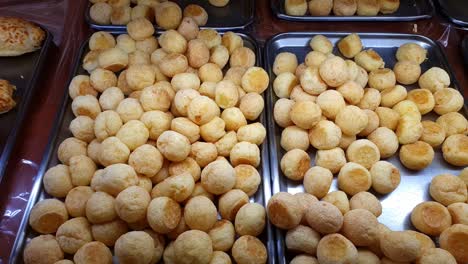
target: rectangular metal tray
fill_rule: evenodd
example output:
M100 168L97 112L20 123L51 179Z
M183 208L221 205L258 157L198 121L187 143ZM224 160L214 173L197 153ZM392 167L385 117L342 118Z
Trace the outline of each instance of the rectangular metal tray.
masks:
M278 99L272 90L272 83L275 75L272 71L272 66L276 55L281 52L291 52L297 55L299 62L303 62L306 55L310 50L309 41L314 35L321 34L329 38L334 43L351 33L336 33L314 32L297 33L284 33L275 36L268 41L265 47L265 67L270 76L270 87L267 91L268 126L270 150L270 160L273 194L281 191L292 193L304 192L302 181L293 181L286 178L280 168L280 161L285 152L280 145L281 127L277 126L272 115L273 106ZM431 200L428 189L432 177L442 173L450 173L458 175L462 168L452 166L445 162L440 150L436 150L433 163L427 168L418 172L409 170L402 166L397 155L387 160L399 168L401 175L401 183L395 191L387 195L376 195L382 203L383 213L377 220L393 230L411 229L411 225L409 216L413 208L421 202ZM358 33L365 48L371 48L378 52L384 60L386 67L392 68L396 61L395 54L398 47L407 42L414 42L428 50L427 59L422 65L422 72L433 66L441 67L448 72L452 81L451 86L458 89L459 86L440 46L430 39L419 35L379 33ZM289 263L293 255L287 252L284 241L285 231L276 228L277 242L278 263ZM337 190L337 181L335 176L330 191ZM310 148L308 152L313 164L315 152ZM436 115L423 116L423 120L434 119ZM334 54L340 54L335 47ZM414 89L416 86L411 86L407 89ZM464 114L466 115L466 108Z
M244 29L253 22L254 12L255 0L233 0L229 2L229 4L224 7L216 7L212 5L206 0L172 0L181 6L182 11L188 4L197 4L203 7L208 12L208 20L206 25L200 28L211 28L220 31L225 31L240 30ZM85 15L86 22L94 29L108 31L113 31L126 32L126 25L99 25L92 21L89 14L91 4L88 4ZM163 31L163 29L155 25L156 31Z
M50 197L43 188L42 181L44 175L48 168L60 163L56 155L59 144L65 139L72 136L68 128L70 123L74 118L71 108L72 101L68 94L68 85L63 95L61 107L56 117L54 127L50 136L49 141L37 174L35 180L17 235L13 246L9 263L23 263L22 258L23 249L28 240L38 235L28 225L29 215L33 206L39 201ZM258 169L259 172L262 176L262 182L256 194L250 198L251 202L256 202L265 206L271 196L271 188L269 158L268 139L265 139L264 143L260 146L262 161ZM273 264L277 263L275 257L274 232L270 222L266 220L266 226L264 231L259 238L265 243L269 256L268 263ZM89 39L82 44L80 52L77 56L70 80L75 76L79 74L88 74L81 66L82 59L89 50L88 45ZM257 66L261 66L263 61L261 54L260 48L254 39L247 35L238 33L244 39L244 46L248 47L255 51L257 59ZM264 111L258 120L266 126L266 111Z
M16 86L16 90L13 97L17 104L15 108L8 112L0 115L0 183L7 166L10 155L14 147L19 130L27 112L32 96L35 87L39 78L39 75L44 64L48 50L51 44L52 36L46 29L43 29L46 34L45 38L40 49L36 51L19 56L9 57L0 57L0 79L8 80L12 84Z
M400 0L400 6L397 12L386 15L380 14L376 16L337 16L333 15L325 16L312 16L308 13L304 16L293 16L286 14L284 6L284 0L271 0L270 3L273 12L278 18L291 21L306 22L321 22L323 21L328 22L332 21L337 22L342 22L349 21L347 22L368 21L385 21L389 22L406 21L412 21L431 18L434 11L432 0Z
M463 27L468 27L468 2L464 1L456 0L437 0L437 3L440 8L441 12L453 23L454 23Z

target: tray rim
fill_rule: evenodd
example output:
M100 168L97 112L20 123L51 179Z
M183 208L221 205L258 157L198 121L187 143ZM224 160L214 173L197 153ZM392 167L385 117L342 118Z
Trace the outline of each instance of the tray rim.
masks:
M440 8L443 15L449 19L449 21L457 25L464 27L468 27L468 19L466 20L462 20L451 15L450 14L450 13L446 7L445 3L443 1L439 0L437 0L437 4Z
M441 66L445 68L450 77L452 86L463 94L460 84L456 78L452 68L449 63L445 52L439 43L425 36L416 34L370 32L337 32L311 31L309 32L304 31L300 32L287 32L274 35L265 42L264 49L264 67L268 74L272 72L269 68L273 63L269 58L272 54L270 49L274 42L285 37L285 36L306 37L310 38L315 35L321 34L327 37L343 37L353 33L355 33L360 36L391 37L411 38L423 41L436 48L441 55L440 67ZM273 177L273 172L277 170L279 163L276 151L278 142L275 139L276 122L268 122L268 128L267 126L270 154L270 168L272 187L272 195L278 192L281 192L279 174ZM274 226L273 227L276 238L276 251L279 264L287 263L285 254L286 250L284 234L286 231ZM271 89L274 78L270 75L270 83L266 93L268 107L273 107L274 94ZM466 115L468 115L468 110L466 101L463 109ZM272 120L271 117L272 113L268 113L268 121Z
M34 183L18 229L16 235L10 254L9 264L13 264L18 263L18 261L26 244L30 214L33 207L38 201L43 190L42 180L46 171L48 168L54 154L54 149L58 143L61 128L65 119L64 117L67 111L67 106L69 102L68 85L77 74L81 66L81 58L83 57L89 43L92 33L82 42L79 51L74 60L74 64L61 100L60 107L54 119L54 124L49 136L48 142L45 150L37 173L34 178ZM265 141L262 144L261 154L262 158L262 168L261 172L262 174L263 202L262 206L266 208L268 201L272 195L272 184L270 174L270 161L268 137L265 137ZM276 236L272 224L266 219L264 231L267 237L264 245L268 253L268 264L277 264L275 240ZM247 39L253 44L257 58L256 66L263 67L263 55L261 45L250 34L235 32L242 37ZM264 121L265 128L267 126L267 112L265 108L259 119ZM124 33L119 31L112 31L111 34L115 35ZM266 92L262 96L266 101ZM156 31L155 35L161 34Z
M326 16L294 16L288 15L284 13L280 13L279 7L275 4L279 2L284 0L270 0L270 6L272 11L277 18L284 20L300 22L371 22L369 21L378 22L404 22L420 20L425 19L430 19L434 15L435 11L434 4L432 0L426 0L429 7L429 12L421 15L407 16L336 16L332 15Z
M90 15L91 2L88 1L88 4L86 8L85 15L84 13L86 23L93 29L98 30L118 33L127 32L126 25L100 25L95 23L91 20ZM219 32L233 31L240 30L244 30L254 22L255 10L255 0L246 0L250 5L249 9L250 15L246 23L240 25L229 27L226 26L222 27L209 27L203 26L199 29L213 29ZM156 32L164 32L165 30L157 26L157 24L153 24Z
M52 43L53 36L46 28L38 24L36 24L45 32L46 36L41 47L38 60L33 67L34 69L33 73L28 85L25 88L23 97L19 105L16 106L19 111L18 112L12 127L7 137L6 142L3 149L0 154L0 183L2 182L11 154L16 144L17 135L22 126L25 116L29 108L31 101L33 95L36 89L37 84L39 80L39 75L44 67L48 52Z

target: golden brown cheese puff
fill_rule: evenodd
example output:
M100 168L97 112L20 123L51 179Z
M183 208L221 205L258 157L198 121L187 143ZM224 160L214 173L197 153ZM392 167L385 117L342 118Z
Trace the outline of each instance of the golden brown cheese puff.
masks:
M91 223L96 224L104 223L115 219L117 215L115 209L115 199L110 195L106 193L102 192L96 192L91 195L88 200L86 204L86 216Z
M423 121L422 120L423 129L423 133L420 139L420 140L425 142L429 144L433 147L437 147L441 145L445 139L446 135L444 128L442 126L435 122L427 120Z
M319 122L313 127L309 131L309 139L312 146L319 150L325 150L334 148L338 146L340 142L342 134L340 128L332 122L327 120L323 120Z
M322 112L319 106L313 102L307 101L300 101L302 102L297 102L293 105L289 114L291 119L294 124L301 128L306 129L310 129L316 125L320 121Z
M266 130L262 123L257 122L251 124L240 127L237 132L237 137L238 141L246 141L257 145L261 145L263 142L266 136Z
M355 246L346 238L342 235L338 234L330 234L323 237L320 241L317 248L317 257L318 261L322 264L345 263L357 263L358 259L358 252Z
M241 36L231 31L227 31L229 32L224 33L222 37L222 45L226 47L228 50L230 55L231 54L232 54L234 50L235 50L238 48L243 46L244 44L242 39Z
M319 199L323 198L328 192L330 188L333 179L333 175L329 169L317 166L310 168L306 173L305 172L303 185L306 192L313 195Z
M359 164L352 162L347 162L341 169L338 175L338 182L339 188L348 194L353 195L359 192L369 190L372 184L371 176L368 170L363 166Z
M265 245L257 238L249 235L245 235L237 239L233 246L232 251L232 255L237 264L248 264L250 263L255 264L266 264L268 256L267 255L267 251Z
M369 73L369 78L368 83L369 87L377 89L377 90L382 91L389 88L393 88L396 84L396 78L395 74L392 70L387 68L382 68L384 69L378 69L374 70Z
M184 218L185 222L191 229L195 229L208 232L213 226L216 222L217 212L216 207L211 200L206 197L202 196L197 196L190 199L185 206L184 211Z
M25 247L23 253L23 260L25 264L37 264L56 263L64 258L64 253L57 242L54 236L50 235L41 235L33 238Z
M130 6L124 6L120 7L113 7L110 19L112 25L125 25L130 22L132 9Z
M273 111L274 117L274 119L277 125L284 128L290 126L294 125L290 117L290 112L292 108L295 104L295 101L284 98L282 98L275 102Z
M355 141L348 146L346 153L347 159L348 161L357 163L369 169L371 168L374 163L380 160L380 153L379 149L372 141L364 139L360 139Z
M460 173L459 175L458 175L461 180L465 182L465 185L466 183L468 187L468 168L464 168Z
M88 200L94 192L89 186L80 186L73 188L67 195L67 196L65 200L65 205L67 210L69 214L73 217L85 216L86 214L86 204Z
M465 117L461 114L456 112L450 112L439 117L436 121L438 125L442 128L445 133L445 136L449 136L457 134L465 134L468 130L468 122Z
M336 125L338 125L344 134L351 135L355 135L359 133L367 127L368 123L368 117L366 113L358 107L352 105L348 105L337 114L335 121Z
M91 186L95 186L94 190L105 192L111 195L116 196L123 190L130 186L137 185L138 179L136 173L132 167L126 164L114 164L107 166L104 170L96 172L91 183ZM96 181L96 183L92 183Z
M185 232L178 236L174 243L174 250L175 256L177 263L208 263L211 259L213 251L212 246L212 242L208 234L202 231L196 230L191 230Z
M254 92L260 94L264 92L268 87L269 83L269 79L268 75L265 70L259 67L250 67L245 73L242 77L241 84L242 87L246 93Z
M359 84L354 81L346 81L346 82L337 88L337 90L349 104L353 105L357 105L362 99L364 95L364 90Z
M455 134L446 138L442 146L442 151L444 159L449 163L456 166L468 166L468 136L461 134Z
M320 234L311 228L303 225L300 225L288 231L286 234L285 242L287 249L296 252L301 252L306 253L312 255L316 255L316 249L320 239Z
M91 232L90 225L87 219L83 217L77 217L69 220L62 224L58 229L56 233L56 237L59 244L62 250L66 253L70 254L74 254L80 248L85 244L92 241L92 236Z
M113 220L115 221L108 222L101 224L95 224L91 226L92 235L95 240L103 243L108 246L113 246L118 238L123 234L127 233L128 229L127 223L119 219Z
M357 34L353 33L345 37L341 40L338 43L338 47L341 53L342 54L347 58L354 58L362 49L362 43L360 38Z
M434 93L434 97L435 103L434 110L437 114L442 115L451 112L457 112L463 107L464 103L464 98L461 93L457 90L452 88L445 88L439 90Z
M131 20L134 20L140 18L145 18L149 20L150 22L154 23L154 12L152 8L150 6L142 4L138 4L132 8L130 16Z
M343 167L346 162L346 159L344 151L341 148L337 147L327 150L318 150L316 153L316 157L315 162L317 166L320 166L330 170L333 173L337 173Z
M336 206L340 211L343 215L349 211L350 210L350 206L348 198L345 192L341 191L333 191L329 193L324 197L323 197L322 201L330 203Z
M166 30L172 29L176 29L179 25L182 19L182 11L178 4L170 1L166 1L159 4L155 9L155 16L157 25Z
M395 64L393 70L395 74L397 82L400 83L404 85L408 85L413 84L417 82L421 74L421 69L420 65L416 62L408 60L403 60L405 61L400 61Z
M265 103L263 97L259 94L254 92L250 92L241 97L240 98L239 108L247 120L253 121L257 119L263 111Z
M415 62L419 64L423 63L425 61L427 54L427 50L426 50L418 44L414 43L406 43L399 47L396 53L396 57L398 61L405 61L407 60Z
M72 103L72 110L74 115L77 116L81 115L91 117L89 118L95 119L97 115L101 112L100 106L98 101L97 98L91 95L85 95L83 96L79 96L74 99Z
M268 202L267 208L268 214L269 219L273 225L282 229L291 229L297 226L300 222L303 216L303 208L299 203L297 197L291 194L284 192L280 192L273 195Z
M312 16L329 16L333 7L333 0L311 0L313 1L309 1L308 6L309 11Z
M112 110L109 110L99 113L95 120L94 125L94 132L97 139L101 141L109 137L115 136L120 129L123 124L122 120L117 112ZM120 103L120 101L117 105L117 108Z
M284 5L284 9L285 7L286 14L293 16L304 16L306 13L308 8L307 1L305 0L285 0Z
M421 252L421 243L414 237L410 234L404 231L391 231L383 234L380 239L380 245L382 250L386 257L394 261L414 261L420 256Z
M364 94L361 100L358 104L359 105L356 105L362 109L366 109L370 110L375 111L380 104L381 100L381 96L380 92L376 89L371 88L367 88L365 89L364 90Z
M185 7L183 11L183 16L186 17L190 17L194 19L198 26L202 26L206 25L208 19L208 15L205 9L202 7L198 5L194 4L190 4Z
M161 234L166 234L170 232L176 228L182 216L180 205L169 197L157 197L152 200L149 205L147 209L147 219L149 224L153 230Z
M421 122L409 116L404 116L400 118L396 131L395 131L398 138L400 144L410 144L415 142L419 140L419 139L422 135L423 131L423 128Z
M400 149L399 156L400 160L405 167L414 170L421 170L429 166L432 162L434 158L434 151L431 145L425 142L421 141L417 141L410 144L403 145Z
M290 97L291 92L294 87L298 84L298 81L294 74L287 72L283 73L282 73L275 78L273 84L273 88L275 93L277 97L282 98L286 98Z
M458 202L465 202L468 196L466 187L463 181L459 177L449 174L441 174L434 177L431 182L430 187L430 193L432 198L446 206Z
M216 222L213 227L208 233L212 241L213 246L213 250L226 251L230 250L234 242L235 238L235 230L233 225L230 221L222 219Z
M330 40L326 37L322 35L315 35L311 40L309 44L313 51L317 51L322 53L326 55L331 53L333 49L333 45Z
M131 38L137 41L139 40L143 40L153 35L154 31L154 28L151 22L145 18L139 18L128 23L127 26L127 31Z
M400 116L396 111L390 108L386 107L376 107L375 111L379 118L380 127L385 127L393 131L396 129Z
M406 88L400 85L397 85L392 88L390 88L386 89L381 92L381 106L386 107L392 107L398 103L406 99L407 95L407 91Z
M438 67L432 67L421 75L418 81L420 88L427 89L434 93L438 91L448 87L450 84L450 78L448 74L445 70Z
M322 234L329 234L338 232L342 227L343 221L343 217L340 210L332 204L327 202L320 201L312 204L309 207L305 212L306 216L307 222L314 230Z
M412 224L416 227L416 229L428 235L435 236L439 235L446 229L451 226L452 222L450 213L442 204L435 202L422 202L416 206L413 210L411 214L411 220Z
M381 263L379 257L371 251L369 250L362 249L358 249L358 263L369 264L379 264Z
M452 217L452 223L455 224L463 224L467 225L468 223L468 204L462 202L458 202L452 204L448 206L448 209Z
M357 0L357 15L360 16L375 16L379 13L380 7L378 3L378 0Z
M356 12L357 8L357 4L356 0L335 0L333 3L333 11L334 15L339 16L353 16Z
M218 156L217 149L215 145L213 143L209 142L195 142L194 144L193 142L191 149L191 153L190 155L200 167L204 167L215 160Z
M234 186L236 181L235 172L234 168L227 161L221 160L217 160L208 164L202 171L201 178L201 182L203 186L208 192L218 195L225 193L231 190Z
M289 126L284 129L283 130L281 134L281 147L287 151L289 151L293 149L300 149L306 151L308 148L310 144L309 138L307 130L302 129L296 126Z
M299 80L300 80L300 84L302 89L309 94L314 95L318 95L325 91L327 89L327 85L320 76L319 71L320 70L316 67L308 66L310 67L305 68Z
M314 257L306 254L300 254L298 255L297 255L292 259L290 263L293 264L318 264L318 260Z
M341 58L337 56L329 58L323 62L320 66L319 71L321 77L326 84L332 87L337 87L345 83L349 79L348 72L348 68L346 62Z
M382 158L387 158L393 156L397 151L399 146L398 139L396 135L393 131L386 127L379 127L370 134L369 134L367 138L377 146L379 150L381 159Z
M105 3L96 3L91 6L89 13L90 11L90 18L95 22L98 24L103 25L109 25L110 23L111 16L112 12L112 8L109 4Z
M342 136L340 142L339 148L343 149L341 150L346 150L352 142L354 142L356 139L357 138L356 135L351 135L342 134Z
M166 53L177 53L184 54L187 49L187 40L177 31L172 29L166 31L162 33L158 40L161 47Z
M43 180L44 188L47 193L55 197L60 198L66 197L68 193L73 187L68 166L61 164L55 166L48 169L44 176Z
M241 236L246 235L258 236L263 232L265 225L266 213L265 208L261 205L257 203L249 203L242 206L237 213L235 219L235 229L237 234Z
M345 108L346 105L343 96L338 91L334 90L327 90L323 92L317 97L316 102L320 107L324 116L330 119L334 120L336 116L341 110Z
M66 221L68 220L68 213L64 203L56 199L45 199L35 204L31 211L29 219L29 223L34 230L42 234L55 233L59 227Z
M372 186L375 191L381 194L386 194L391 192L397 188L400 183L401 179L400 172L397 167L390 163L386 161L379 161L374 164L370 170L372 181Z
M382 58L377 52L372 49L368 49L360 52L354 57L355 62L360 66L364 68L366 71L370 72L384 67L385 63ZM348 1L350 0L345 0Z
M368 246L378 241L378 222L376 216L369 211L364 209L352 209L344 215L343 220L343 225L341 231L341 233L351 241L354 245L359 246Z
M138 262L148 263L152 260L155 248L154 241L150 235L143 231L133 231L127 233L123 235L116 241L114 249L115 255L120 263L125 264L133 263Z
M281 73L286 72L294 73L297 67L297 59L296 55L290 52L282 52L277 55L276 54L275 60L273 63L273 71L276 75L280 75Z
M131 186L119 193L115 201L115 209L118 216L123 220L130 223L137 222L143 219L145 219L146 215L147 208L151 200L149 193L143 188L138 186Z
M455 224L448 228L441 234L439 239L440 247L445 250L449 252L454 256L458 263L468 263L468 243L465 242L468 240L468 226L460 224Z
M197 38L201 40L206 44L209 49L211 49L219 45L221 45L222 41L222 37L221 36L216 30L212 29L201 29L198 34Z
M109 248L101 242L94 241L86 244L81 247L76 253L73 258L75 264L80 264L112 264L112 254Z
M390 14L396 12L398 9L400 4L400 0L378 0L380 11L383 14Z
M198 36L199 30L198 26L194 19L190 17L184 17L181 22L177 29L178 32L188 41L195 39Z
M156 185L151 192L152 198L164 196L169 197L177 202L181 202L187 199L191 194L193 192L195 183L193 178L189 172L185 172L178 175L174 175L167 178L161 182Z
M358 209L363 209L367 210L372 213L377 217L381 216L382 210L382 206L379 200L372 193L366 192L360 192L350 198L350 206L351 210Z
M428 90L424 89L414 89L409 92L408 95L407 99L413 101L417 106L419 110L423 115L432 111L435 105L435 102L433 94Z
M308 154L304 151L299 149L294 149L289 151L282 157L281 162L281 169L284 175L288 178L294 180L302 180L306 172L310 167L310 158Z
M209 3L214 6L218 7L222 7L226 6L229 2L231 0L209 0Z
M236 179L236 183L234 187L235 189L239 189L243 191L248 195L251 196L255 194L258 188L261 181L260 175L256 169L252 166L250 165L242 164L235 167Z
M415 231L411 230L404 231L410 234L418 240L421 244L421 251L423 252L427 250L428 249L435 248L435 244L431 237L420 232ZM382 225L381 223L380 225Z
M222 251L213 251L212 257L210 261L210 263L217 264L232 264L230 256L226 253Z
M455 264L457 263L456 259L451 255L451 253L443 249L437 248L433 248L423 251L421 257L417 260L416 264L433 264L438 263Z
M73 78L70 83L68 88L69 90L69 94L72 99L75 99L77 96L89 94L95 96L97 96L97 92L93 87L90 82L90 77L86 75L78 75L74 77Z
M90 50L105 50L110 49L115 47L116 43L115 39L114 38L111 33L100 31L99 31L92 34L89 41L89 46Z

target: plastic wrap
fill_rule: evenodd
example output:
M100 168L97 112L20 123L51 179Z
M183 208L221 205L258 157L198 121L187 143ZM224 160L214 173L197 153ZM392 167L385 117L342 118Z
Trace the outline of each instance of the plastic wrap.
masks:
M7 263L10 257L10 253L25 209L33 187L43 183L34 181L39 168L57 112L64 94L67 90L69 76L81 43L85 40L91 31L85 21L84 15L87 4L87 0L45 0L39 1L17 0L2 0L0 4L0 15L17 16L33 21L48 29L54 36L54 42L57 46L51 47L44 70L40 75L40 80L26 119L21 130L4 178L0 185L0 264ZM278 33L291 31L370 32L388 32L420 34L437 41L444 49L461 87L468 85L460 47L461 41L466 33L463 29L456 28L436 14L432 19L413 22L391 22L373 23L357 22L305 23L282 21L275 18L271 12L268 0L256 0L256 12L254 24L247 29L260 43Z
M66 90L69 74L73 65L73 61L81 43L90 32L84 21L84 10L88 1L60 0L27 1L23 0L2 0L0 4L0 16L11 16L20 17L31 21L50 31L54 38L54 45L50 49L43 71L39 76L38 86L34 95L11 157L3 180L0 186L0 233L0 263L8 263L11 249L34 183L35 179L48 139L63 94Z

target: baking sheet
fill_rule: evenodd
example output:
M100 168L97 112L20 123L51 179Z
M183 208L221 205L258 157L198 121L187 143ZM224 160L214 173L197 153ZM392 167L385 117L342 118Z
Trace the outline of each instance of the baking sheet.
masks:
M23 248L29 240L38 235L28 224L29 219L29 215L33 206L39 201L48 198L52 197L43 190L42 180L47 169L60 163L56 155L59 144L65 139L72 135L68 128L70 123L74 118L71 108L72 101L68 94L68 89L65 89L65 93L63 97L61 109L57 115L55 124L49 139L49 142L38 172L36 176L34 185L19 228L13 247L9 263L23 263L22 258ZM264 142L260 147L261 155L261 165L257 168L262 177L262 182L256 194L250 198L250 201L262 204L265 208L268 201L271 196L271 188L269 159L268 138ZM266 221L265 230L259 237L265 245L269 254L268 263L271 264L277 263L275 258L276 252L273 228L269 221ZM75 65L71 75L69 83L73 77L79 74L88 74L82 67L82 59L89 50L88 45L89 39L82 44L80 52L75 61ZM259 47L253 38L247 35L238 33L243 38L245 47L248 47L255 51L257 59L257 66L261 66L262 62L261 52ZM266 128L266 111L263 111L258 121L263 123Z
M8 57L0 57L0 79L8 80L12 84L16 86L16 90L13 95L13 97L17 104L13 109L6 113L0 115L0 182L7 166L10 155L14 147L19 130L27 112L30 100L39 77L46 58L48 49L51 44L52 36L47 30L43 29L46 34L41 49L33 52L24 54L20 56Z
M268 125L270 148L270 160L273 194L282 191L292 193L303 192L302 181L293 181L286 178L282 173L280 167L280 161L285 152L280 145L280 139L282 128L276 125L272 113L273 106L278 99L271 88L275 76L271 69L276 55L281 52L291 52L297 55L299 62L303 62L306 55L310 50L309 41L314 35L321 34L329 38L334 43L351 33L339 33L309 32L307 33L284 33L275 36L268 41L265 47L265 66L270 76L270 87L267 91ZM421 202L431 200L428 189L432 177L442 173L450 173L458 175L462 168L453 166L444 161L441 151L439 148L435 153L434 161L428 168L418 171L409 170L402 166L397 155L387 160L399 168L401 175L401 183L395 191L387 195L381 195L374 193L382 203L383 211L378 220L393 230L411 229L410 214L413 208ZM405 43L414 42L428 50L427 59L421 66L423 72L433 66L441 67L448 72L452 81L451 86L458 89L459 86L441 48L429 38L417 35L381 33L358 33L365 48L371 48L378 52L384 60L386 68L392 68L396 61L395 54L398 47ZM276 228L278 263L289 263L294 255L286 251L284 241L285 231ZM315 150L311 151L312 147L307 151L311 157L312 165L315 159ZM336 177L335 177L330 191L338 190ZM423 120L436 118L436 114L423 116ZM408 90L414 89L415 85L407 86ZM336 47L333 53L339 55Z
M373 21L412 21L422 19L427 19L432 17L434 10L432 0L400 0L400 6L396 13L384 15L379 13L377 16L337 16L333 15L325 16L311 16L308 11L305 16L293 16L286 14L284 6L284 0L271 0L270 3L273 12L278 18L293 21L307 22L332 21Z
M443 14L447 16L450 21L454 23L464 27L468 27L468 2L464 1L456 0L437 0L437 2L440 7L440 9L443 13Z
M189 4L197 4L203 7L208 12L208 20L206 25L200 28L211 28L220 31L240 30L245 28L253 22L254 12L255 0L232 0L224 7L216 7L208 3L208 0L173 0L171 1L178 3L182 10ZM126 25L100 25L95 23L90 17L89 12L91 5L89 3L85 14L86 22L93 28L98 30L115 31L126 31ZM165 30L155 25L156 30L160 31Z

